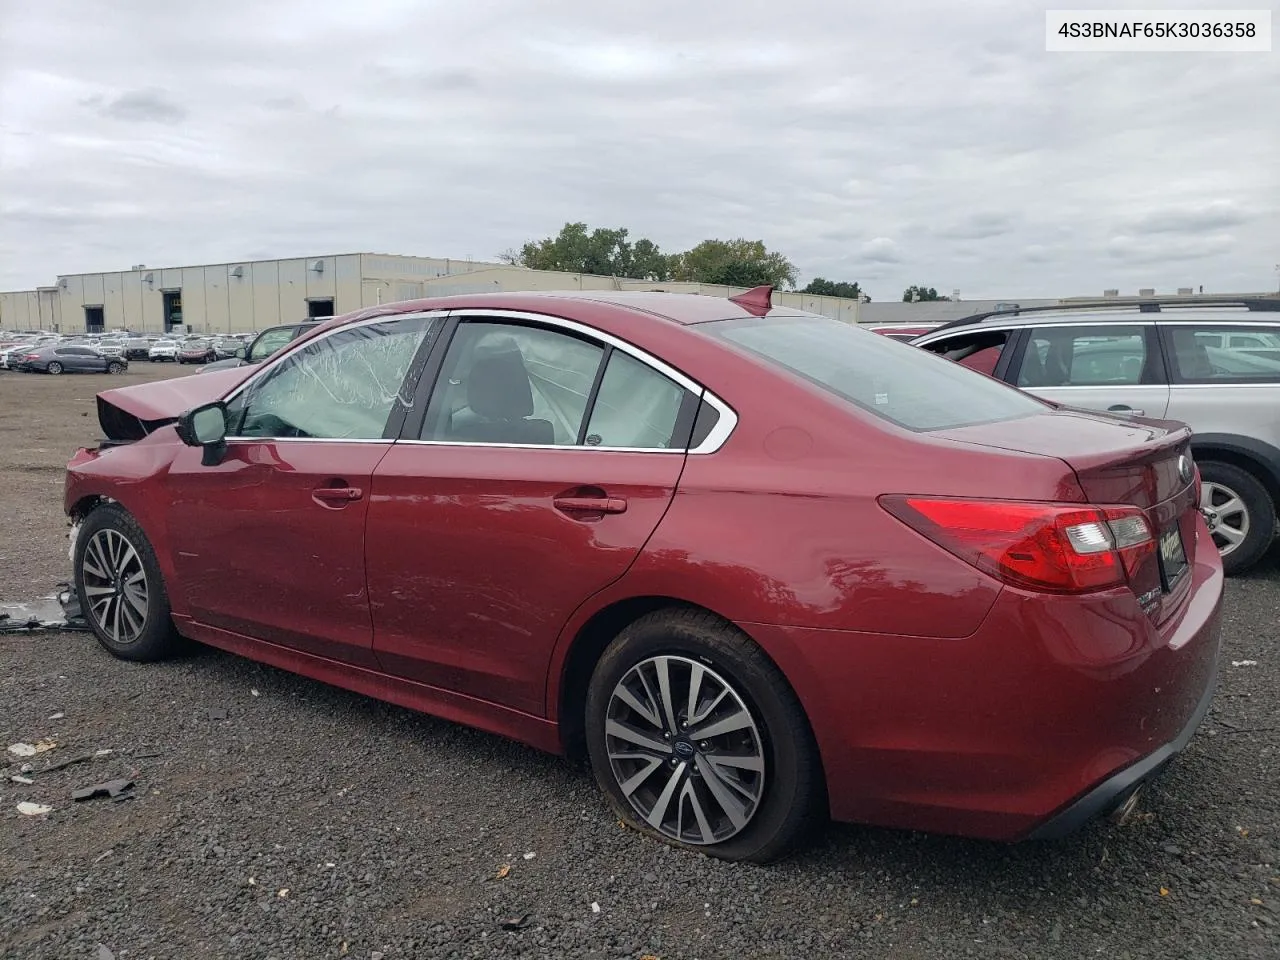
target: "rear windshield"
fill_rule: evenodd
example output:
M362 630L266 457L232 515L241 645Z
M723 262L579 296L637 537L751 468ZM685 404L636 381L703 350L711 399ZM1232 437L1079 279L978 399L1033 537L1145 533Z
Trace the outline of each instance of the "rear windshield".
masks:
M1013 419L1045 412L1045 404L1004 384L921 349L844 323L816 315L715 322L699 328L789 371L871 413L913 431L931 431Z

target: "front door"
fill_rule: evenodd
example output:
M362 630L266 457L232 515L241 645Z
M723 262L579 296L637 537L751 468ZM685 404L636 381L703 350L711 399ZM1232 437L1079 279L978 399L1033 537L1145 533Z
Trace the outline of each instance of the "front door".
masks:
M364 530L374 469L392 446L391 437L406 406L400 400L417 378L415 359L425 352L438 319L416 315L340 329L271 365L227 402L227 453L217 466L202 466L200 448L186 448L175 460L169 475L175 579L189 614L198 622L334 659L373 667L372 631L365 577Z
M527 325L481 320L462 322L452 339L420 427L407 424L408 438L396 444L375 470L367 536L368 573L377 655L385 669L405 677L537 715L544 714L548 664L559 632L582 601L624 575L664 515L682 472L697 394L636 357L547 322Z
M1075 322L1068 324L1048 324L1025 331L1007 372L1007 379L1028 392L1065 405L1127 416L1164 417L1169 403L1169 388L1155 328L1148 324L1113 324L1083 325Z

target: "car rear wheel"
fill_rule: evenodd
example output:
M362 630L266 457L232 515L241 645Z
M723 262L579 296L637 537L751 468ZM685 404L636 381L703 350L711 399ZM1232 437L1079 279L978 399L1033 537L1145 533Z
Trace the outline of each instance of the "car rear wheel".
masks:
M1272 543L1276 529L1275 507L1265 487L1254 475L1236 465L1215 461L1207 461L1199 465L1202 482L1200 508L1223 561L1224 571L1229 575L1240 574L1257 563Z
M151 661L168 657L179 650L181 642L172 624L168 599L153 548L134 518L117 504L107 504L94 509L81 525L74 554L74 577L81 608L97 639L114 656L133 661Z
M60 375L63 371L62 365L56 361L51 361L46 368L48 373L52 375Z
M595 668L586 699L587 745L595 778L619 817L636 830L669 843L726 859L764 863L783 857L797 845L823 809L823 778L808 720L785 678L752 640L713 614L686 609L653 612L631 624L610 644Z
M123 364L116 362L109 364L107 372L112 375L121 375L125 369Z

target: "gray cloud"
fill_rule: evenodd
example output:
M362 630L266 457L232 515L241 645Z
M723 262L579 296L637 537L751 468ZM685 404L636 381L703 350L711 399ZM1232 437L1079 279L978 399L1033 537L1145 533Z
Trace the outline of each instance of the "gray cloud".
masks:
M1280 88L1280 60L1264 56L1080 56L1044 53L1043 13L1006 0L961 7L936 0L855 9L832 0L792 0L784 32L767 6L653 0L644 8L566 0L427 6L410 0L354 5L336 0L133 1L86 25L77 0L44 0L7 11L0 44L0 289L31 287L72 271L363 250L485 259L573 220L629 228L673 251L710 237L757 237L794 259L803 276L863 281L872 297L896 299L910 282L999 298L1183 285L1192 266L1208 290L1258 290L1270 285L1280 227L1280 128L1256 117L1257 91Z
M1251 216L1231 200L1218 200L1207 204L1173 209L1155 210L1137 219L1132 227L1136 233L1172 233L1199 232L1244 224Z
M104 117L131 122L147 122L167 124L178 124L187 117L187 110L171 100L163 90L153 89L129 91L108 100L100 95L85 99L84 103L100 111Z

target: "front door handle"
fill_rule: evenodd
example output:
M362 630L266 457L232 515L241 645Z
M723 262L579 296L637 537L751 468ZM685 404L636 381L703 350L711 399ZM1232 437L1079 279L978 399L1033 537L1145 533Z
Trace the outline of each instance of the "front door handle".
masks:
M322 487L314 489L312 495L314 500L327 507L339 507L351 502L360 500L363 496L362 488L343 486L341 487Z
M565 496L554 498L553 505L560 511L569 514L579 513L596 514L621 514L627 510L627 501L621 498L601 497L581 497Z
M1144 410L1132 408L1126 405L1118 404L1108 408L1108 412L1124 413L1133 416L1144 416Z

